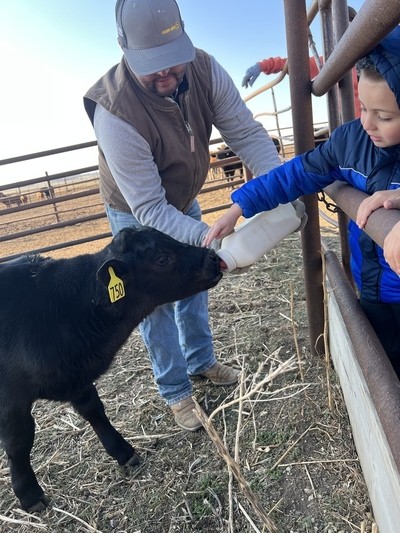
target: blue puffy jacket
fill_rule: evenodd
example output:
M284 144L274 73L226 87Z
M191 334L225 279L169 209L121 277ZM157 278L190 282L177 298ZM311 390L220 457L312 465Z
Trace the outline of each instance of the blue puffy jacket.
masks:
M317 192L338 179L358 189L371 194L377 190L395 189L400 187L400 145L387 148L377 148L363 129L358 119L338 127L332 134L329 140L315 149L294 158L283 165L274 169L267 174L251 180L232 194L232 200L241 207L246 218L296 199L300 196ZM349 240L351 251L351 267L353 276L363 299L372 302L400 303L400 279L391 269L384 258L383 251L365 232L360 230L354 222L349 222Z

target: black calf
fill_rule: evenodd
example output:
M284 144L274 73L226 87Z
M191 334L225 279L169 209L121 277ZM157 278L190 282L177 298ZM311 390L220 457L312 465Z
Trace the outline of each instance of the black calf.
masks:
M48 500L38 482L30 464L30 454L34 439L34 421L31 414L32 403L39 398L68 402L90 423L107 452L122 465L137 465L139 458L134 449L113 427L107 417L93 382L108 369L117 351L142 319L153 311L156 306L181 299L215 286L222 277L216 254L209 250L180 243L153 229L135 230L131 228L122 231L101 252L68 259L54 260L37 256L26 256L0 265L0 436L8 456L13 489L24 510L40 511L48 504Z
M243 174L243 166L241 162L238 162L229 164L222 166L224 173L225 177L228 178L228 181L232 181L232 180L235 175L236 170L241 178ZM222 160L236 156L234 152L227 147L222 149L216 154L217 160Z

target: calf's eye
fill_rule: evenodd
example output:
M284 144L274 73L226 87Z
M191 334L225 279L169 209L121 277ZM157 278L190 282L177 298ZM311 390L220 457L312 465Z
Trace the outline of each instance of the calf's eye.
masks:
M165 254L158 257L156 262L158 266L163 266L161 267L167 266L171 263L172 259L169 255Z

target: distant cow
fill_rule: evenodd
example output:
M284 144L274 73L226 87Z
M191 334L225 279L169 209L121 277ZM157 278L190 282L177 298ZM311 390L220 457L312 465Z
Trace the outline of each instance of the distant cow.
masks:
M270 136L273 142L278 153L279 155L281 151L281 143L278 137Z
M233 177L237 174L239 178L243 176L243 165L241 161L233 163L222 166L224 173L225 177L228 178L228 181L232 181ZM220 150L214 154L218 160L224 160L224 159L236 156L236 155L230 148L223 144ZM281 144L278 138L274 137L271 138L276 148L279 154L281 150Z
M117 432L108 419L93 382L108 369L116 353L136 326L159 305L182 299L215 286L222 276L216 254L211 250L180 243L156 230L148 228L140 230L128 228L116 235L110 244L98 253L57 260L35 255L23 257L0 264L0 437L4 445L9 461L12 485L23 509L31 512L44 510L49 501L39 484L30 464L30 454L34 439L34 420L31 414L32 403L39 398L68 402L90 423L107 452L121 465L135 466L140 460L132 446Z
M49 187L45 187L41 188L37 194L37 198L39 201L49 199L54 197L55 196L55 192L53 187L51 186Z
M314 138L315 146L319 146L317 145L322 144L329 138L329 130L326 128L318 129L314 128Z
M241 162L227 164L222 167L226 178L231 178L227 181L231 181L236 172L241 178L243 174L243 166ZM227 158L236 156L236 154L225 145L216 153L217 160L223 160Z
M7 208L12 207L13 204L15 204L19 207L21 205L21 201L19 196L17 195L12 195L8 196L6 195L0 191L0 202L2 202Z

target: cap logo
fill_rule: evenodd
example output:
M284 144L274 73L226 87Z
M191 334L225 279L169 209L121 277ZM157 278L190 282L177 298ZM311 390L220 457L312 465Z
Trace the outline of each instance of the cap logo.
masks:
M165 35L172 32L173 31L179 30L180 26L180 22L179 21L177 22L171 26L161 31L161 35Z

